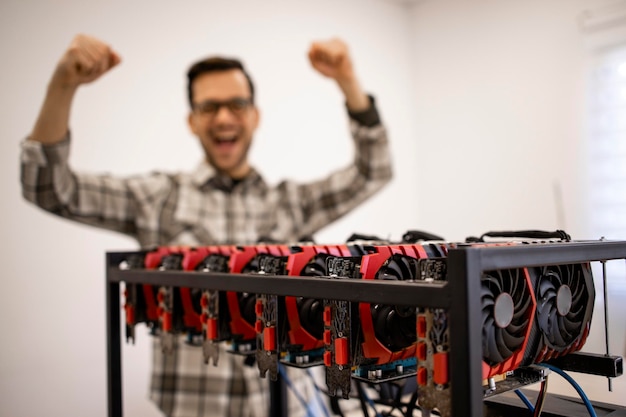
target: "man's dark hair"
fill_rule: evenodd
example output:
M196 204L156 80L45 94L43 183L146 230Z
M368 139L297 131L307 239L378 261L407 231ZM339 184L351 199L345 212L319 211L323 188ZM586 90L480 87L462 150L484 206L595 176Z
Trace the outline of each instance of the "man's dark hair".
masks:
M254 103L254 86L250 76L245 69L241 61L236 59L220 57L209 57L193 64L189 69L187 73L188 84L187 87L189 104L193 109L193 96L192 85L194 80L199 76L206 73L236 69L241 70L245 76L248 83L251 95L250 99L252 104Z

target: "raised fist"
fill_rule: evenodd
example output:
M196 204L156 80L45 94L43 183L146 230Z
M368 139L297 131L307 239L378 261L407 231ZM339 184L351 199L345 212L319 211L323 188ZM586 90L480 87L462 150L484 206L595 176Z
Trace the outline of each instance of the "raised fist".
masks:
M313 42L310 48L308 55L312 66L319 72L324 75L337 81L348 81L354 77L354 73L352 63L347 46L341 39L335 38L330 40Z
M75 87L79 85L91 82L95 80L115 66L120 63L121 59L117 53L113 51L109 45L93 37L83 34L79 34L74 37L69 47L61 58L56 68L53 81L65 87Z

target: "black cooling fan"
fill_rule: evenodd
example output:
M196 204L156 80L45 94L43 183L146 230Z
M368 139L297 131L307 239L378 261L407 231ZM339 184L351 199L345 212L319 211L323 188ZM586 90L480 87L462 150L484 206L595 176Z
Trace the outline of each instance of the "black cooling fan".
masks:
M302 276L327 276L327 259L333 255L323 253L319 253L314 256L303 268L300 274Z
M559 351L566 349L581 336L586 324L590 320L594 293L593 282L585 272L580 264L549 266L543 269L536 288L537 306L537 321L545 339L551 347Z
M301 325L309 334L319 340L322 340L324 327L323 316L324 305L322 300L300 297L298 297L296 302ZM302 269L300 276L327 276L327 259L333 255L323 253L315 255Z
M245 292L238 292L237 294L241 317L251 325L254 325L256 318L255 303L256 305L256 294L253 294ZM262 268L261 264L268 255L261 254L256 256L252 259L242 268L241 273L244 274L255 274L260 272Z
M533 306L532 297L526 281L524 271L520 269L489 271L481 277L481 288L483 347L483 359L491 366L504 362L523 346L528 328L531 323L531 315Z
M387 347L390 351L399 351L416 342L416 317L415 308L408 306L400 306L373 304L370 307L376 338ZM398 254L394 254L383 264L376 274L375 278L383 280L412 280L416 279L417 269L417 259L409 256Z
M242 274L250 274L265 273L273 275L284 275L284 260L280 257L262 253L263 254L258 254L243 267L241 271ZM241 315L248 323L254 325L256 318L256 312L255 308L256 302L256 294L252 294L243 292L241 293L237 293L240 307Z
M412 257L399 254L394 254L385 262L376 274L376 279L389 280L413 280L417 278L418 259Z
M199 263L195 269L198 271L211 272L221 272L223 273L228 272L228 265L229 257L221 254L209 254Z

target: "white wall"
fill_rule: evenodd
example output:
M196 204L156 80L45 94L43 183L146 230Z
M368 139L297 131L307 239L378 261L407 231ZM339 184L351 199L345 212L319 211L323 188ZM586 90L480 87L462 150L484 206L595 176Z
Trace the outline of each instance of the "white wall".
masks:
M4 0L0 4L0 49L3 63L0 81L1 183L3 192L1 226L3 235L0 325L2 332L0 351L0 416L106 416L106 393L104 271L105 251L135 250L134 242L124 237L73 224L46 214L21 200L19 185L18 145L32 127L52 68L76 32L88 33L110 42L122 56L122 64L101 80L80 90L72 117L74 140L71 161L77 169L125 174L161 168L170 170L187 169L200 162L200 149L186 126L185 73L189 63L208 54L221 53L242 57L256 80L262 120L253 150L253 159L271 183L283 177L313 178L347 162L351 154L347 120L338 88L309 68L306 55L310 41L339 35L349 42L363 86L376 95L383 119L389 126L397 168L395 182L359 210L319 235L318 240L333 243L344 241L354 231L398 238L417 221L417 195L400 191L410 187L417 171L411 162L415 149L411 120L410 21L403 5L375 0L311 1L268 0L198 1L173 2L155 1ZM158 416L146 399L149 353L147 336L140 334L137 345L123 348L126 416ZM386 203L395 196L397 205Z
M107 251L135 249L135 244L127 238L73 224L44 213L22 201L19 188L18 145L33 124L51 70L75 32L90 33L110 42L122 54L123 64L100 81L80 91L72 118L74 141L71 160L76 168L125 174L161 168L172 170L191 168L199 161L199 148L187 130L184 76L188 63L210 53L226 53L242 57L256 79L262 121L251 156L270 182L286 176L309 179L345 162L351 153L339 91L309 68L305 56L309 41L339 35L350 43L364 87L375 93L390 133L397 174L391 186L360 209L318 235L318 241L337 243L355 231L398 239L406 229L428 230L452 241L496 229L565 229L576 238L590 238L584 219L583 157L581 153L586 51L574 20L579 12L600 2L591 0L514 1L478 0L431 0L412 2L369 0L315 1L255 0L166 2L152 1L4 0L0 5L0 50L3 64L0 85L2 189L5 194L0 222L4 237L0 291L0 328L3 332L0 353L0 414L13 416L106 415L104 256ZM146 398L149 351L147 338L140 335L137 346L124 346L124 404L127 416L158 416ZM623 404L623 384L611 395L593 391L591 384L606 385L595 377L584 388L596 398ZM602 334L594 333L594 346L601 347ZM277 165L276 157L288 153Z
M416 103L412 119L421 156L415 159L419 174L415 188L419 193L419 225L453 240L494 230L565 229L575 239L600 239L591 232L587 213L587 142L585 121L587 78L598 47L610 38L582 31L578 23L582 11L596 10L615 1L579 0L524 1L499 0L429 0L413 6L413 61ZM611 354L626 355L626 328L620 319L626 315L626 292L623 286L623 269L618 267L619 276L609 276L610 290L609 315ZM609 393L604 378L573 374L592 399L625 405L626 378L614 379L614 392ZM602 287L597 287L596 307L591 333L585 351L605 353ZM556 375L550 379L549 392L578 396L566 381Z
M420 191L432 204L420 204L420 221L452 240L488 231L528 228L549 230L563 228L580 238L581 234L576 209L581 190L577 186L577 149L581 139L583 50L574 20L584 1L447 1L426 1L414 9L413 30L413 50L416 105L413 118L419 145L426 157L419 158ZM565 219L558 218L554 190L555 183L561 187L565 205Z

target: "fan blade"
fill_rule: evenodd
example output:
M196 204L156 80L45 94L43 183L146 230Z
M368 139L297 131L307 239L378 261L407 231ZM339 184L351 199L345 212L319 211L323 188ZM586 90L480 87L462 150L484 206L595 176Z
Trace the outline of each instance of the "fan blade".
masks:
M563 346L569 346L571 343L576 337L576 332L569 329L568 328L568 324L565 323L565 318L563 317L559 317L558 320L559 324L560 334L563 339L564 343Z
M509 294L513 295L522 293L524 291L525 281L520 278L520 269L510 270L509 277L510 281L509 290Z
M412 257L404 255L398 255L397 260L399 269L402 271L401 276L403 280L412 280L416 278L417 268L417 260Z
M514 351L510 349L510 346L506 342L504 335L506 332L499 328L495 329L496 339L496 343L498 347L498 351L504 360L508 359L512 355Z
M376 275L376 279L382 279L405 280L415 279L415 274L417 270L416 263L416 259L405 255L395 254L385 262L384 266L380 269Z
M517 300L514 297L514 301L518 302L514 305L514 314L513 318L515 319L525 315L528 313L528 310L531 303L531 299L526 293L522 295L526 295L526 297L517 297Z
M496 341L495 331L495 327L493 319L491 316L489 321L488 319L483 330L483 350L487 352L486 356L491 363L497 363L501 362L505 359L500 355Z
M537 314L541 316L543 316L547 314L551 305L550 300L546 299L540 299L537 306Z
M389 321L388 316L394 314L392 310L389 306L376 305L372 305L370 309L372 316L376 337L387 346L390 344L390 337L388 326Z
M486 285L483 280L481 287L481 300L482 310L487 312L487 314L492 314L492 307L495 303L495 297L493 293Z
M559 347L563 347L567 344L562 335L559 326L558 320L555 315L552 317L550 329L550 335L552 339L554 344Z
M519 324L512 322L506 328L509 333L516 335L522 332L527 326L530 320L526 320Z
M567 316L576 317L583 316L586 309L586 305L582 303L577 303L579 304L572 304L568 313L567 312Z
M375 278L382 280L402 280L402 272L398 265L394 263L387 266L381 268L377 273Z
M483 283L483 284L481 287L481 298L489 297L490 298L494 298L494 295L492 291Z
M584 297L586 293L585 289L586 289L584 285L576 285L573 289L570 285L570 289L572 290L572 304L575 305L581 304L581 301L583 297Z
M416 336L415 319L411 324L411 320L404 319L399 317L395 314L387 316L387 323L390 336L390 348L394 351L399 351L409 346L416 341Z
M560 275L562 279L562 282L568 285L571 285L572 283L577 281L576 278L576 270L574 266L575 265L563 265L559 267L559 269Z
M310 263L306 265L305 265L301 273L302 276L323 276L327 275L327 269L325 265L320 265L316 263Z
M509 350L511 350L511 356L514 351L521 347L525 339L524 335L520 336L516 336L508 331L506 328L506 331L502 331L502 335L504 342Z
M548 279L542 279L540 282L539 289L538 294L539 292L540 297L543 297L549 290L555 291L555 288L552 282Z
M482 317L481 315L482 320L481 324L483 329L487 328L486 327L486 324L489 319L492 315L492 311L488 309L483 308L482 311Z
M398 316L402 318L404 320L408 319L415 320L416 310L415 312L415 307L408 306L404 306L396 305L394 308Z
M550 290L545 293L544 294L544 295L540 297L538 301L542 303L543 304L548 304L550 305L555 304L555 300L557 295L556 291L552 288Z
M565 316L560 318L561 324L561 328L565 329L568 335L568 339L573 339L576 335L581 326L581 321L573 321L566 317L568 316Z
M256 305L256 295L244 293L240 293L239 299L239 303L241 315L247 322L253 324L256 320L255 303Z
M495 303L495 298L492 296L486 296L481 299L482 304L482 308L485 309L490 307L494 305Z
M302 327L313 336L317 339L321 339L323 335L323 330L324 326L323 319L323 305L320 300L307 298L304 298L298 301L298 311Z
M484 274L483 277L483 284L487 286L491 290L492 286L496 288L498 290L496 291L492 290L493 293L498 294L502 292L502 289L500 281L496 278L488 274Z
M547 304L543 304L538 312L537 317L538 323L541 330L544 331L547 329L549 320L549 316L548 311L549 311L549 307Z

